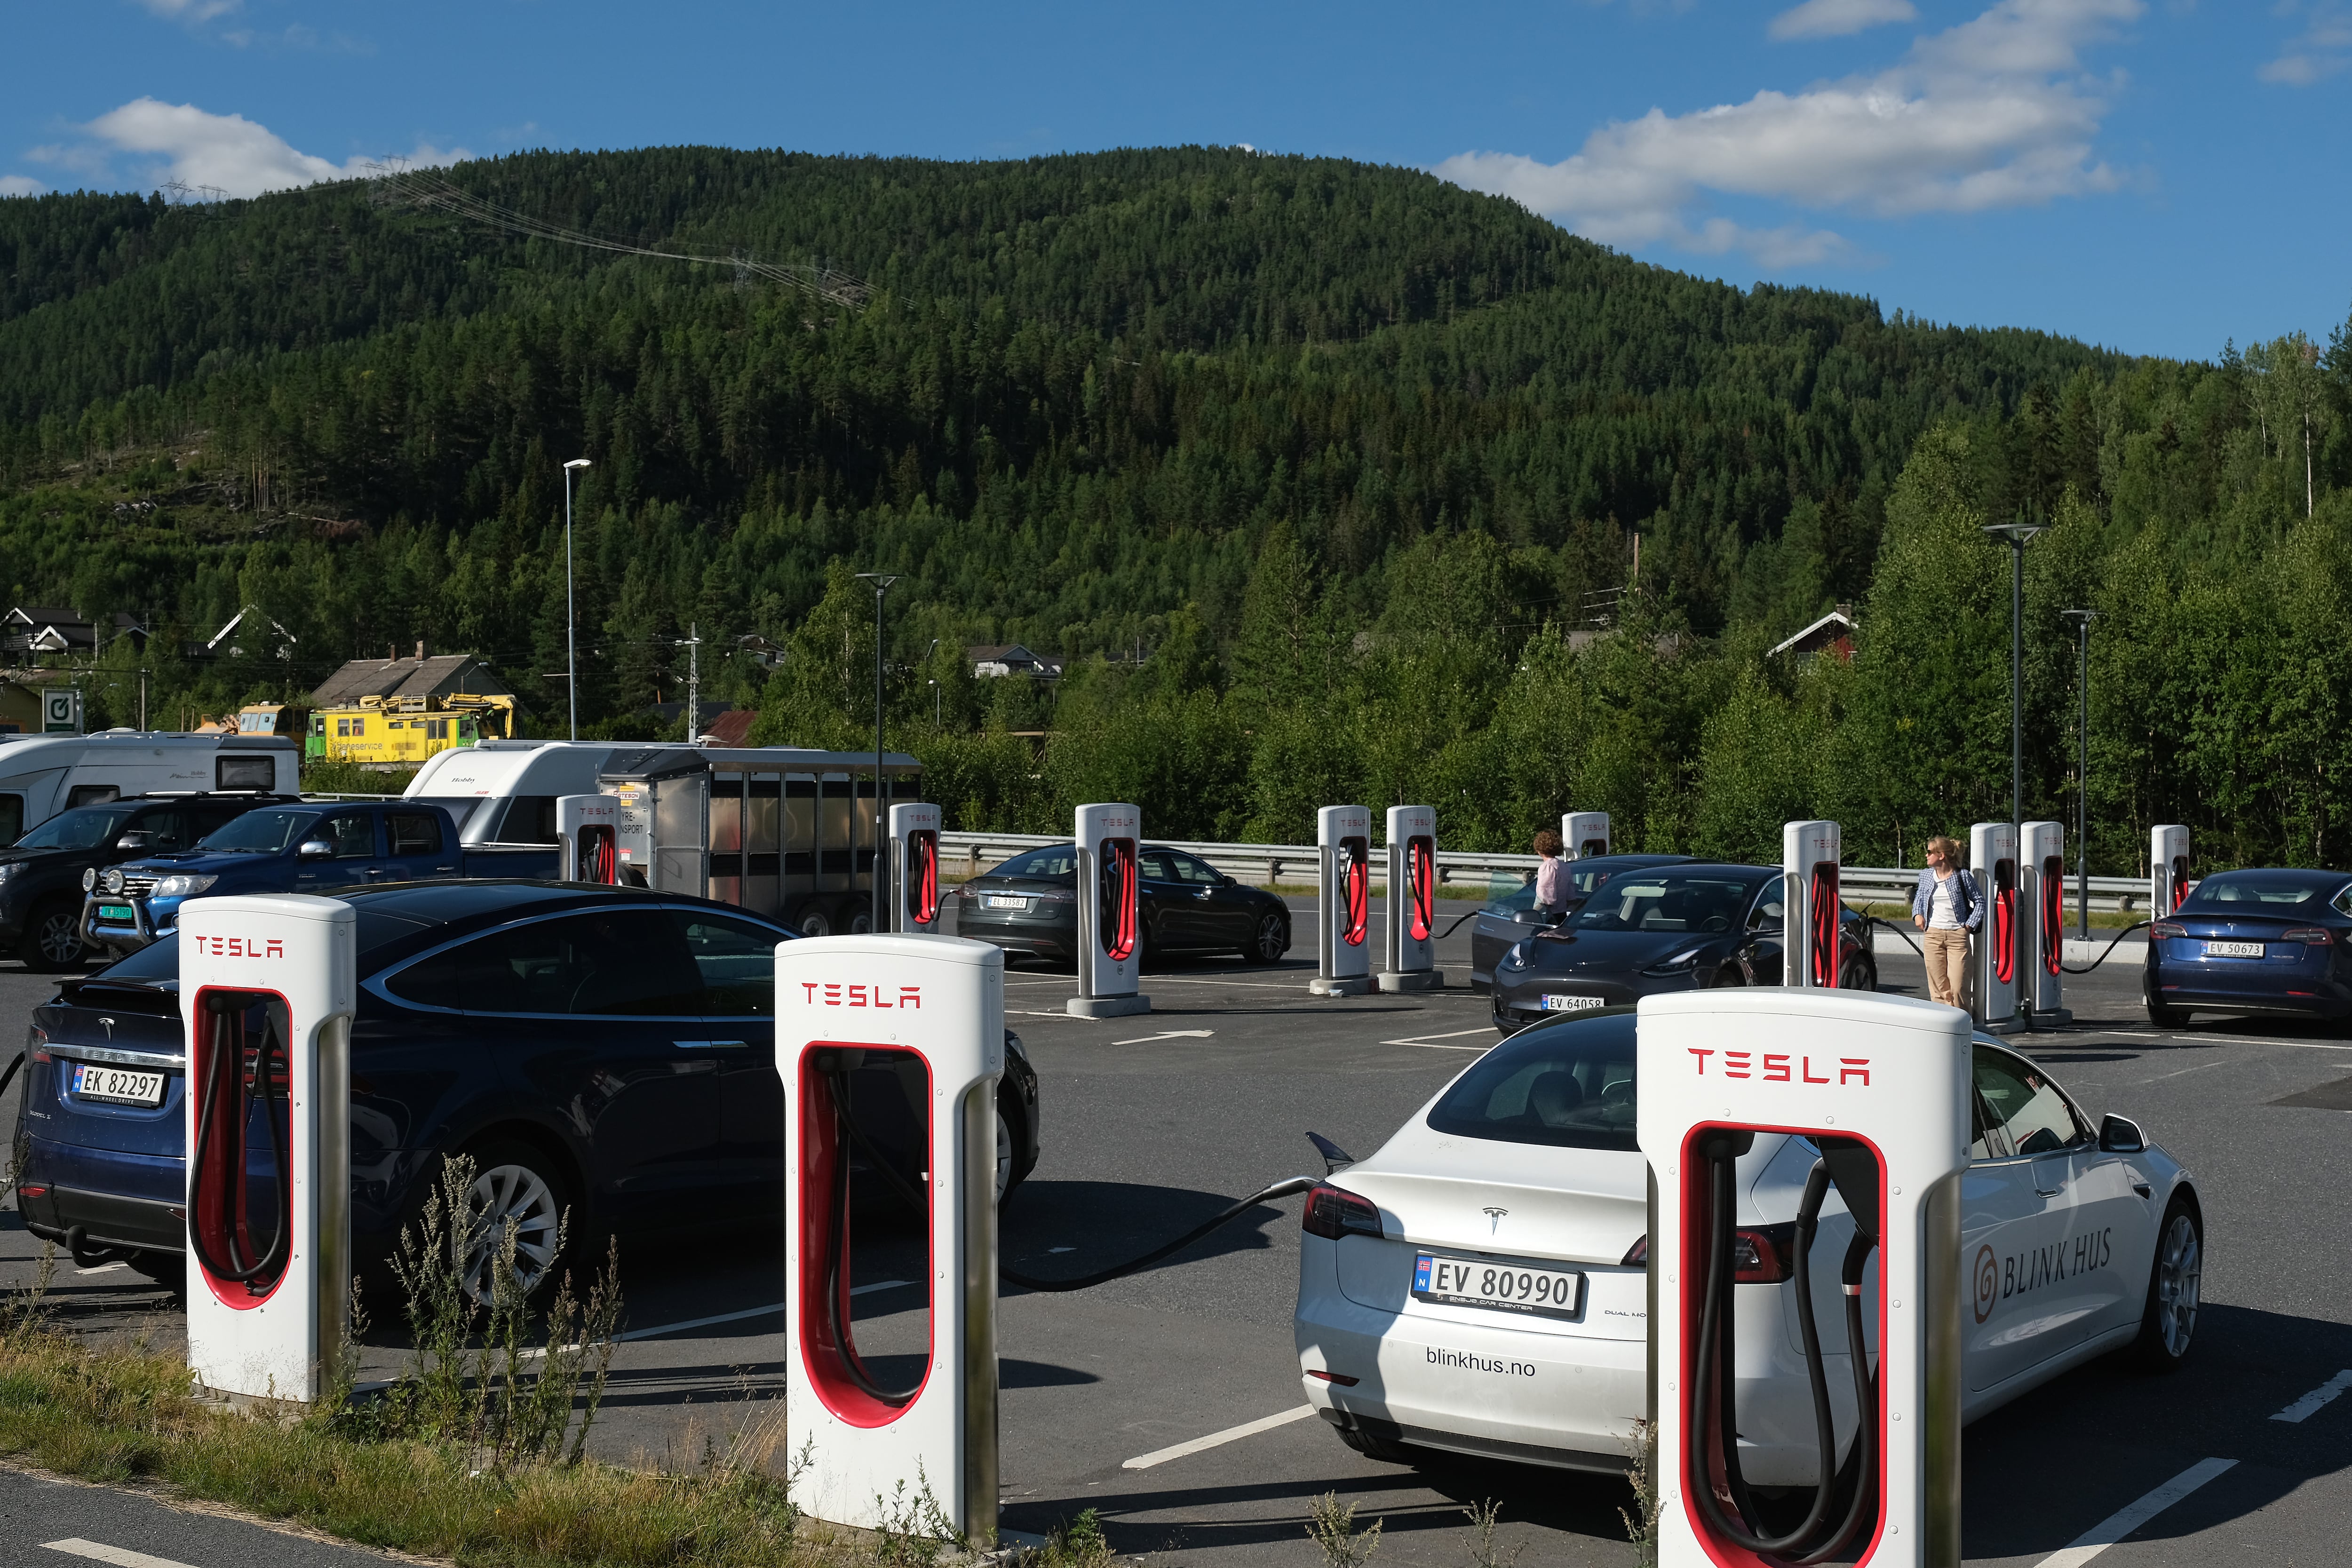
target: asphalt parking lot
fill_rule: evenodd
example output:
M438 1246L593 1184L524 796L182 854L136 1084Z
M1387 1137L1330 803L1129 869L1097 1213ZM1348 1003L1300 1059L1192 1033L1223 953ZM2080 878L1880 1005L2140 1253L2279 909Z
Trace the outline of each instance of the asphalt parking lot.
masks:
M2166 1380L2098 1364L2072 1373L1970 1428L1966 1444L1966 1552L1978 1564L2037 1563L2146 1517L2101 1563L2341 1563L2341 1521L2352 1513L2352 1400L2318 1396L2352 1384L2352 1313L2346 1301L2352 1200L2343 1181L2352 1138L2352 1038L2315 1028L2217 1020L2179 1032L2151 1030L2139 1011L2136 965L2074 982L2074 1026L2020 1041L2097 1113L2131 1115L2192 1169L2207 1206L2205 1307L2189 1367ZM1334 1489L1385 1525L1379 1562L1460 1565L1472 1542L1465 1505L1497 1500L1503 1544L1529 1563L1633 1563L1618 1513L1628 1489L1608 1479L1470 1460L1398 1468L1357 1457L1305 1411L1290 1345L1298 1199L1265 1208L1143 1274L1069 1296L1006 1291L1001 1317L1004 1524L1033 1532L1095 1507L1118 1551L1210 1568L1316 1560L1303 1532L1309 1500ZM1307 1130L1364 1155L1490 1040L1485 1000L1461 989L1416 997L1309 998L1312 903L1297 900L1293 961L1273 971L1181 961L1147 977L1151 1016L1082 1022L1061 1012L1073 981L1032 970L1008 976L1007 1005L1044 1081L1045 1154L1003 1220L1006 1259L1034 1275L1075 1274L1131 1254L1281 1176L1320 1173ZM773 1234L623 1242L629 1328L597 1446L609 1458L690 1466L782 1387L781 1251ZM176 1335L171 1300L123 1267L86 1275L61 1260L53 1291L66 1321L92 1331ZM920 1326L894 1279L912 1278L887 1238L859 1260L860 1342L885 1354ZM37 1250L10 1209L0 1220L0 1284L27 1279ZM0 963L0 1027L47 994L45 980ZM1882 957L1888 988L1917 990L1916 961ZM1466 930L1443 948L1441 961L1466 976ZM2184 1475L2200 1483L2158 1511L2149 1505Z

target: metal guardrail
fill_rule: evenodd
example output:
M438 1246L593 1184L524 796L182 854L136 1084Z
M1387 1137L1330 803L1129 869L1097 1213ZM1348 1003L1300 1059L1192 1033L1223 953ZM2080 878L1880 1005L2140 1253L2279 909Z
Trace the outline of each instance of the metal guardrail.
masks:
M1196 855L1230 876L1261 885L1314 880L1319 855L1315 846L1211 843L1153 838L1150 841ZM940 836L941 869L950 876L975 877L1025 849L1069 843L1067 836L944 832ZM1534 854L1440 851L1436 858L1440 883L1483 883L1498 872L1524 878L1540 863ZM1847 867L1841 870L1841 889L1849 901L1908 904L1918 872L1898 868ZM2090 878L2093 908L2111 911L2144 907L2148 884L2139 878ZM1372 868L1375 883L1385 879L1386 856L1375 856ZM2065 907L2074 909L2074 884L2069 876Z

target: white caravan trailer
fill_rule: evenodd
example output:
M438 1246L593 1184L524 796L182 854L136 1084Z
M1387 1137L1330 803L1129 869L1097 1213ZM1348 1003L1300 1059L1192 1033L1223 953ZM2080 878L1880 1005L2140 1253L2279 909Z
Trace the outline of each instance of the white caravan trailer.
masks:
M112 730L87 735L40 735L0 733L0 846L12 844L23 834L66 809L135 795L249 790L293 796L299 791L299 742L290 738L243 734L154 732Z
M447 809L459 825L460 842L468 845L500 843L557 843L555 804L557 797L596 794L598 777L616 750L645 750L642 743L579 742L525 739L492 739L432 754L403 794L405 798L428 801Z

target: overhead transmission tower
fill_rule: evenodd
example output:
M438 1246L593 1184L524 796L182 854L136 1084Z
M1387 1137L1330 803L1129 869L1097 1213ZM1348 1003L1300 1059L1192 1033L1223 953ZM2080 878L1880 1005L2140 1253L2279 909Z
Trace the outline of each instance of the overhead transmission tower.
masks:
M723 255L686 249L647 247L555 224L505 206L467 190L430 170L415 170L393 163L375 166L381 171L372 175L377 205L436 211L502 231L590 249L730 268L739 287L754 275L780 282L810 296L853 310L862 308L871 297L872 288L854 275L817 264L782 264L761 261L738 249Z

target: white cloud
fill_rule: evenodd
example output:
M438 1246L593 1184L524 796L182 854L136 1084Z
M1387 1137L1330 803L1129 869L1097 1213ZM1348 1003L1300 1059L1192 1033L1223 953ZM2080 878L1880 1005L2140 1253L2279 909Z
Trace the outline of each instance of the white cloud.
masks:
M376 160L356 156L339 165L326 158L302 153L258 123L235 114L213 114L190 104L174 106L143 96L97 118L84 128L99 145L39 148L31 155L96 175L105 170L107 150L160 159L148 169L149 178L222 190L231 196L246 197L269 191L365 174ZM425 143L405 157L410 164L440 165L469 155L462 149L443 150Z
M1910 0L1808 0L1773 17L1768 32L1775 40L1849 36L1879 25L1914 21L1918 14Z
M10 174L0 176L0 197L17 196L32 196L43 194L47 188L42 183L26 176Z
M2304 34L2285 46L2279 56L2262 67L2258 74L2263 80L2295 86L2308 86L2345 69L2352 61L2352 16L2341 5L2322 3L2310 7L2310 22Z
M240 9L241 0L139 0L140 4L152 14L168 19L196 23Z
M1468 152L1437 164L1436 174L1466 186L1510 196L1598 240L1628 247L1660 243L1705 253L1738 247L1770 267L1853 255L1841 236L1795 224L1750 230L1691 213L1706 194L1775 200L1813 209L1844 208L1877 216L1988 210L2118 188L2123 177L2096 157L2094 143L2106 104L2081 76L2080 49L2143 14L2143 0L2001 0L1969 22L1917 41L1900 65L1791 93L1765 89L1748 100L1671 116L1659 110L1593 131L1578 153L1550 165L1518 154Z

